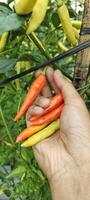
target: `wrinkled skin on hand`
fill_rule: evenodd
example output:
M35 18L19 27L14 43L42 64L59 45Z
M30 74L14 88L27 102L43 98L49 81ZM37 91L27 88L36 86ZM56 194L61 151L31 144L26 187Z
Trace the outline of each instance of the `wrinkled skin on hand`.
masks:
M82 99L73 86L71 82L64 77L59 70L54 71L52 68L48 68L46 75L48 81L51 85L55 92L61 91L64 97L64 108L61 115L60 120L60 130L51 137L41 142L33 147L34 153L40 167L47 177L49 181L51 187L52 195L53 199L58 200L86 200L90 200L90 116L88 111ZM42 96L37 99L34 104L27 113L26 122L29 127L30 123L28 116L34 114L39 114L43 112L45 106L50 106L50 102L51 92L47 82L47 84L42 92ZM41 72L37 72L37 76L38 74Z

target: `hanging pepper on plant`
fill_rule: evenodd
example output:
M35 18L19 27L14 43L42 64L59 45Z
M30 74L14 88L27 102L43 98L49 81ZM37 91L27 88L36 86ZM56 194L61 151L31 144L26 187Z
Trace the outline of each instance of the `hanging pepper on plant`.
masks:
M64 3L58 8L58 14L61 21L62 26L65 34L67 38L67 39L72 46L73 44L73 46L77 44L77 40L75 36L75 32L74 32L73 28L69 14L67 7Z
M4 32L1 37L0 42L0 52L3 51L6 45L8 38L9 33L8 32Z
M15 7L16 13L20 15L24 15L29 14L32 10L36 2L36 0L15 0Z
M31 34L30 33L35 31L43 21L46 14L46 13L48 6L48 0L37 0L34 7L33 6L32 14L30 18L27 30L27 34Z

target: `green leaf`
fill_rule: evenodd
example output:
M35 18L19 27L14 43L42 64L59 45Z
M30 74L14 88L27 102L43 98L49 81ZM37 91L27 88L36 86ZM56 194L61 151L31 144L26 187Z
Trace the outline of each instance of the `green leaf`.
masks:
M12 173L8 173L10 174L6 176L7 179L11 179L15 177L21 177L23 174L24 173L26 172L26 167L21 165L20 164L17 168L12 171L10 172Z
M22 22L21 17L20 17L14 13L11 13L13 14L9 14L8 16L3 15L5 16L0 16L0 34L4 32L10 31L11 30L15 30L21 27L22 26Z
M0 15L4 14L5 15L6 14L7 15L12 12L11 8L8 6L9 5L1 2L0 5Z
M60 24L60 20L58 14L59 13L55 13L53 14L51 19L54 26L54 27L58 27Z
M17 15L16 13L12 13L11 9L9 8L7 4L0 4L0 34L2 34L4 32L12 30L16 30L21 27L23 22L23 18L22 17Z
M11 59L5 59L7 58L3 59L0 59L0 75L1 73L5 73L10 70L11 70L11 67L12 69L15 65L18 59L13 59L15 58Z
M1 185L0 188L0 195L7 195L9 197L10 196L12 187L9 186L8 188L8 184L5 183ZM2 198L3 200L3 197Z

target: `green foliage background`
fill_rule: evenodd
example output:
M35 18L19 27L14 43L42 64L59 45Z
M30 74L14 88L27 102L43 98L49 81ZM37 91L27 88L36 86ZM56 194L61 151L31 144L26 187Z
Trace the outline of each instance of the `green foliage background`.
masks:
M32 82L34 77L34 73L28 75L5 86L4 88L0 89L0 190L1 200L4 193L4 198L8 198L10 200L51 200L51 195L49 185L47 180L39 168L33 154L32 148L24 149L20 147L20 144L16 144L15 140L19 132L21 132L25 127L25 118L22 118L18 123L14 123L13 119L18 110L19 110L20 104L26 92L27 88ZM17 16L16 13L12 12L8 7L10 1L8 1L8 5L2 4L0 2L0 34L5 31L9 31L9 36L8 41L6 47L3 52L0 52L0 81L18 73L15 67L16 61L20 60L24 61L20 68L21 72L27 69L45 61L47 56L52 57L58 54L63 52L58 45L58 41L63 41L66 47L69 48L71 47L67 40L64 40L64 35L57 12L57 8L56 1L55 0L49 1L49 5L47 13L45 18L43 22L40 26L35 33L44 46L45 50L44 53L39 46L35 44L35 40L32 41L31 37L28 38L25 33L26 27L25 21L27 22L29 18L29 15L25 16ZM74 67L75 63L76 55L75 56L65 59L57 63L54 67L59 69L62 68L69 75L73 76ZM76 13L77 9L73 10L71 6L71 2L67 0L67 4L70 14L71 18L81 20L82 16L82 11ZM78 0L80 6L83 8L82 1ZM84 99L88 102L88 98ZM28 64L25 62L28 61ZM3 24L2 22L6 22Z

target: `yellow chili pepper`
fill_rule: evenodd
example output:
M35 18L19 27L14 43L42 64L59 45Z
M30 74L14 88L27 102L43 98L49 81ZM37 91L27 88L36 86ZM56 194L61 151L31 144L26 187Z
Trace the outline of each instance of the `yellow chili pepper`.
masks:
M19 142L24 140L29 137L31 137L31 136L44 128L45 128L46 125L41 125L37 126L31 126L23 130L19 135L16 140L16 142Z
M15 0L15 9L17 14L24 15L29 14L32 10L36 2L36 0Z
M60 18L65 35L66 33L67 40L68 40L70 44L75 45L77 44L77 39L76 41L75 33L73 29L73 27L71 23L71 21L68 10L65 4L62 5L62 6L58 8L58 14Z
M72 25L76 28L78 29L82 28L81 27L82 22L78 20L71 20Z
M48 126L34 135L25 141L21 146L23 147L27 147L32 146L41 141L55 133L59 128L60 126L60 120L59 119L53 122Z
M67 51L69 49L60 41L59 40L58 45L63 51Z
M0 52L4 50L5 47L7 42L9 32L8 34L8 32L4 32L1 37L0 42Z
M16 64L15 68L17 73L18 74L19 74L21 70L25 69L29 69L30 68L30 64L29 61L18 61Z
M29 21L28 29L27 30L27 34L29 34L37 29L44 19L48 6L48 0L37 0L35 6L34 6L32 14Z
M80 30L75 28L74 26L73 29L75 33L76 38L79 39L79 36Z

